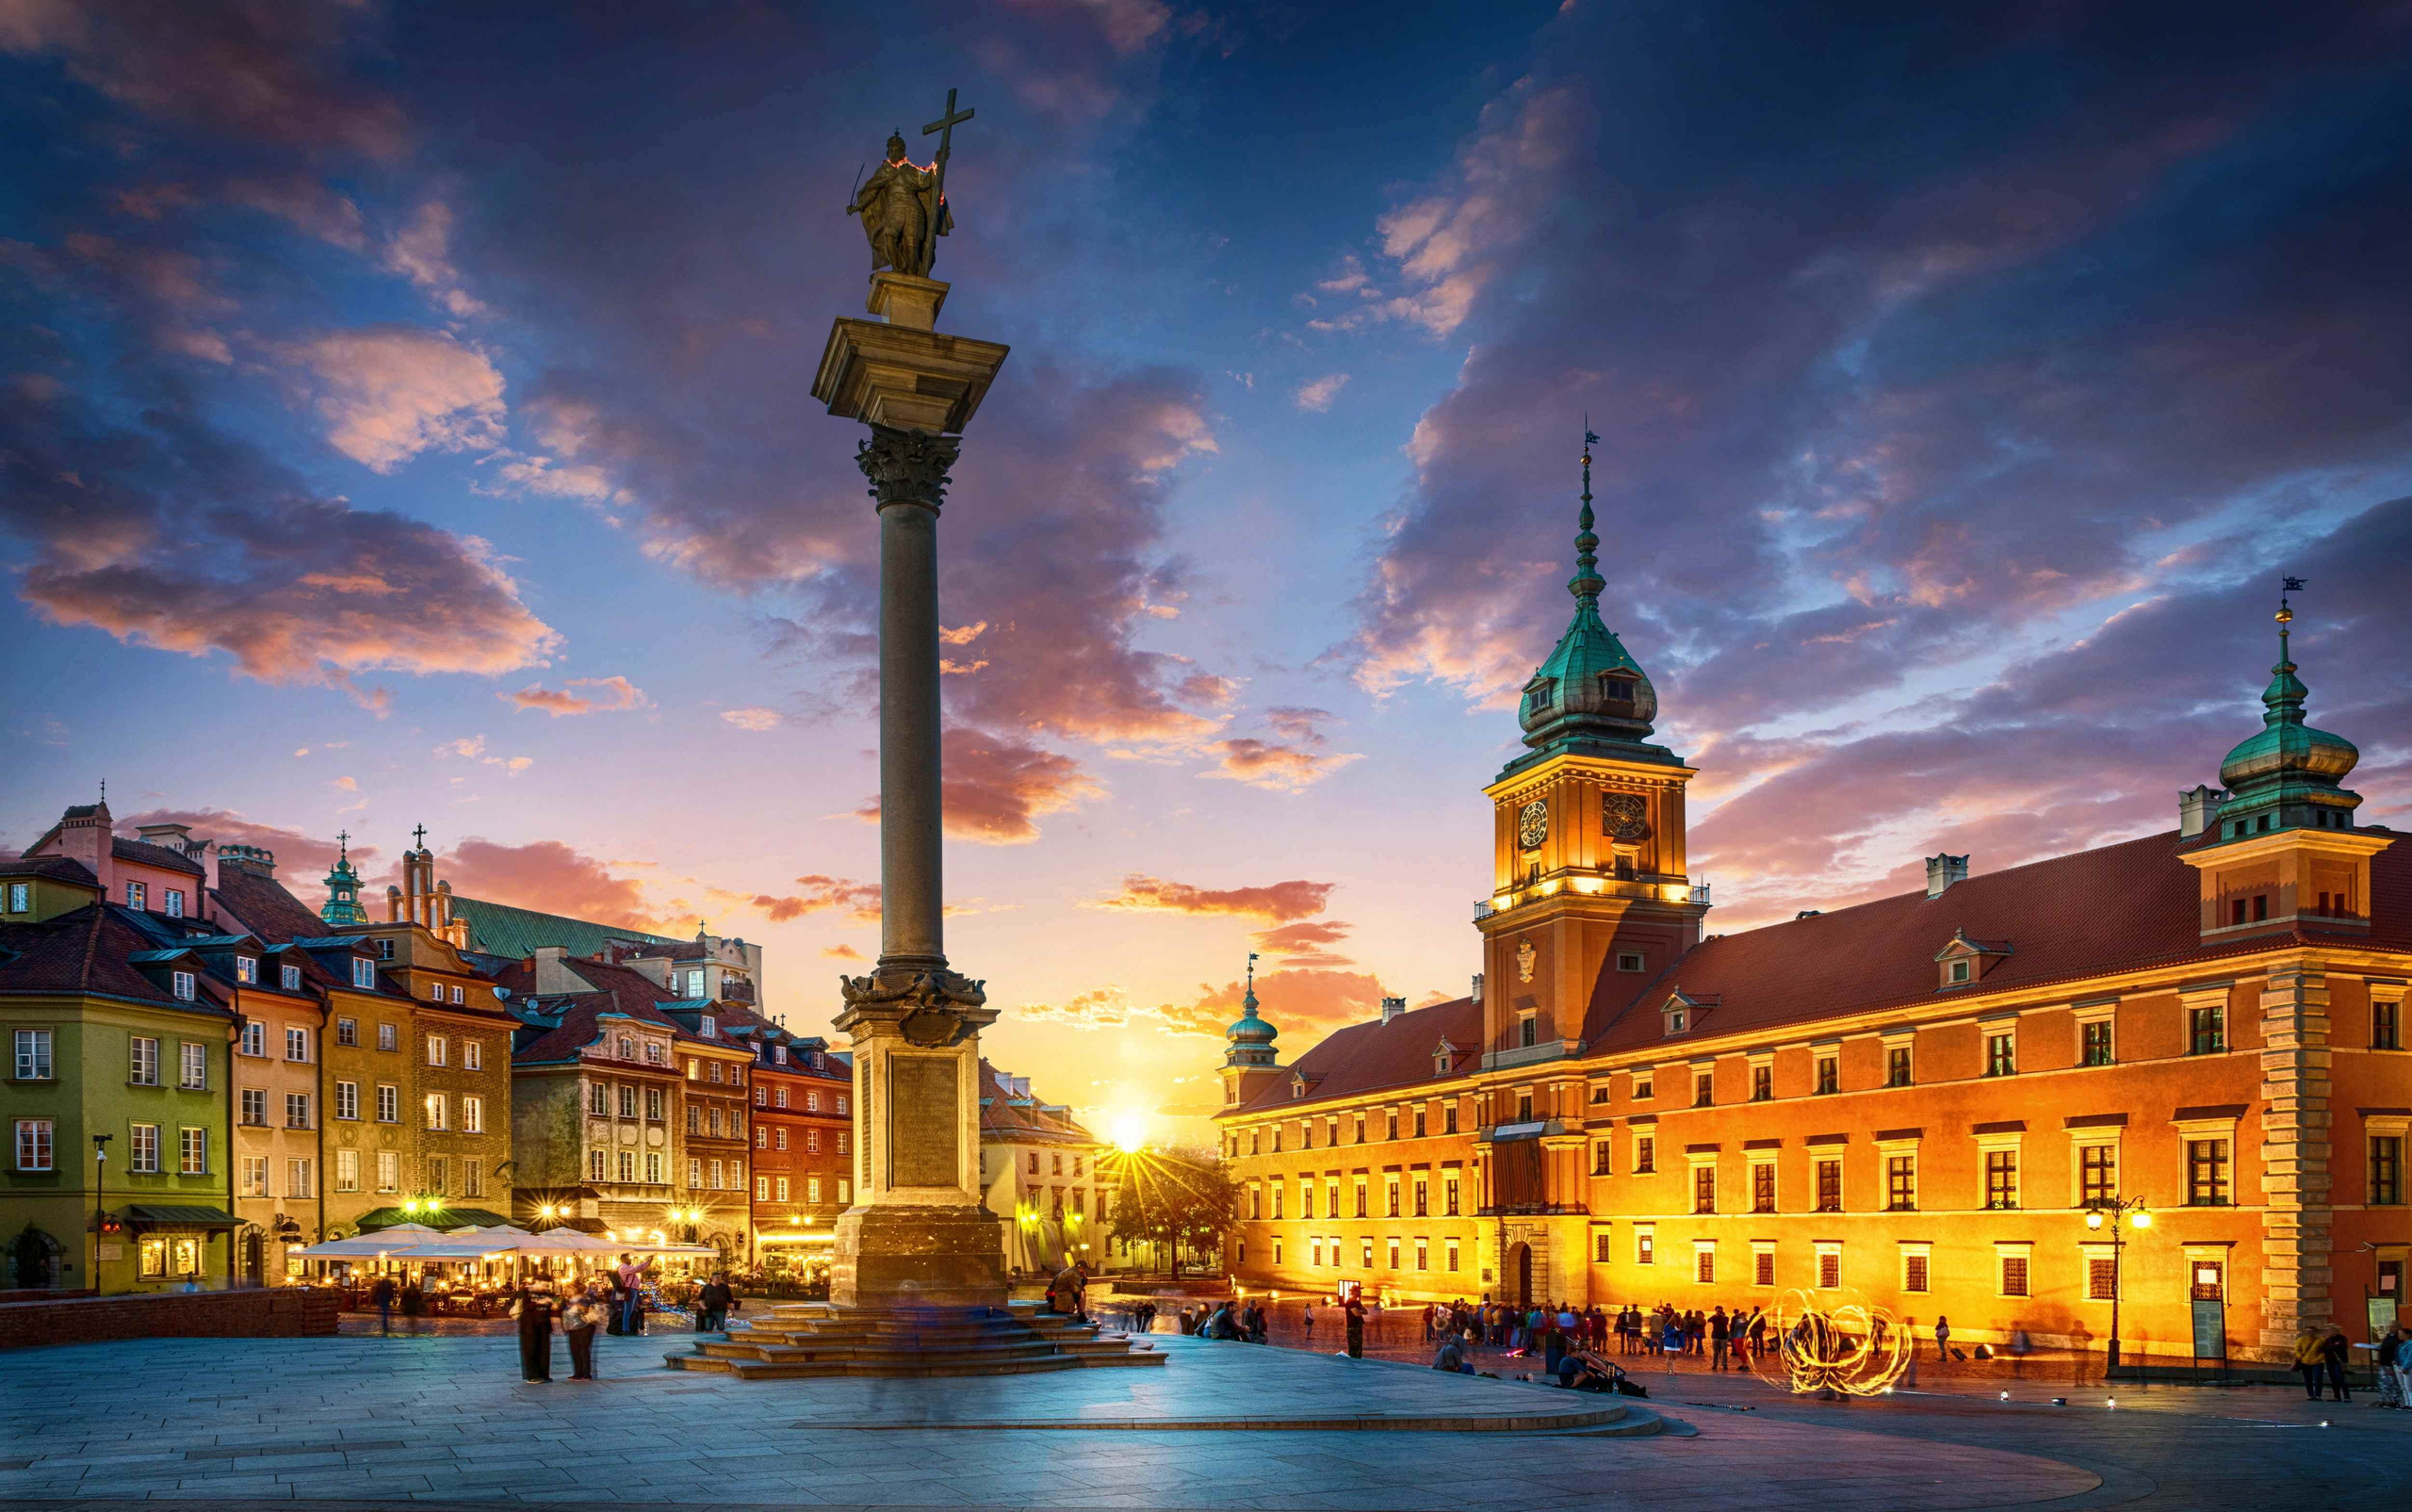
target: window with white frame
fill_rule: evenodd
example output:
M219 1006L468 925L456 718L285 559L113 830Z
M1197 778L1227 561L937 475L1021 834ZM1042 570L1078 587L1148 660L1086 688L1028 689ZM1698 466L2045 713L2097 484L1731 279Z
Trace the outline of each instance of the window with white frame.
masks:
M357 1120L359 1114L358 1085L356 1081L340 1080L334 1082L334 1115L337 1120L350 1121Z
M143 881L129 880L124 884L126 903L128 907L137 910L144 910L147 906L147 886Z
M20 1118L15 1121L15 1169L22 1172L47 1172L53 1170L55 1121L49 1118Z
M47 1029L20 1029L14 1032L14 1076L19 1081L45 1081L55 1079L54 1031Z
M178 969L171 973L172 996L179 1000L187 1001L195 1000L197 993L197 980L195 974L188 970Z
M308 1063L311 1059L310 1032L306 1028L288 1027L285 1032L285 1060L295 1063Z
M312 1160L305 1158L289 1158L287 1162L287 1176L285 1195L289 1198L308 1200L316 1197Z
M265 1089L246 1088L238 1092L239 1122L246 1127L267 1127L267 1093Z
M376 1093L376 1120L383 1123L399 1123L399 1088L396 1084L379 1083Z
M350 984L356 988L370 989L375 986L376 965L372 959L361 956L353 956L350 962Z
M130 1126L129 1170L136 1174L157 1174L160 1169L159 1128L156 1124L137 1123Z
M184 918L186 895L183 889L164 889L164 912L168 918Z
M128 1080L131 1084L144 1086L158 1085L158 1039L149 1036L130 1036L129 1041L129 1065Z
M2007 1298L2024 1298L2030 1295L2029 1265L2032 1246L2027 1244L1996 1244L1997 1295Z
M1926 1242L1905 1242L1899 1244L1900 1290L1906 1293L1925 1293L1931 1290L1931 1244Z
M359 1151L355 1149L339 1149L334 1153L335 1162L334 1190L339 1193L358 1193L361 1174Z
M257 1019L246 1019L241 1026L237 1045L239 1052L247 1056L266 1057L265 1022Z
M432 1130L449 1130L449 1107L448 1095L438 1092L425 1094L424 1104L426 1127Z
M443 1067L448 1065L448 1044L446 1036L431 1035L427 1041L427 1065L432 1067Z
M399 1153L392 1150L381 1150L376 1153L377 1187L378 1192L390 1193L398 1191L399 1186Z
M288 1092L285 1096L285 1128L295 1130L305 1130L312 1127L311 1114L311 1095L304 1093Z
M187 1176L208 1175L208 1130L201 1127L186 1126L179 1129L179 1174Z
M1816 1284L1818 1289L1831 1290L1841 1287L1842 1245L1837 1242L1815 1242Z
M377 1048L380 1051L391 1052L398 1050L398 1027L390 1023L382 1023L378 1026Z
M479 1096L464 1096L462 1099L462 1131L468 1133L481 1133L485 1131L483 1114L483 1098Z
M242 1196L256 1197L269 1197L269 1157L245 1155L239 1159L239 1192Z
M8 884L7 891L7 910L13 913L29 913L31 905L31 889L29 884L19 882Z
M280 980L283 990L291 993L301 992L302 985L302 972L300 965L289 963L283 963L280 969Z
M482 1070L482 1041L472 1039L463 1041L463 1065L464 1069L474 1071Z
M236 975L238 984L254 984L258 983L258 959L251 956L238 955L235 958Z
M335 1021L335 1043L340 1047L356 1047L358 1043L358 1028L356 1019L350 1017L338 1017Z

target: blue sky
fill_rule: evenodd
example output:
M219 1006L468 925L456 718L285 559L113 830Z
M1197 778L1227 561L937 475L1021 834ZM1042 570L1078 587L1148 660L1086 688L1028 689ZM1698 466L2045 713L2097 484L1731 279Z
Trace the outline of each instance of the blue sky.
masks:
M1991 868L2169 827L2174 798L2256 725L2277 574L2307 575L2297 646L2316 721L2359 742L2368 817L2403 816L2412 713L2403 658L2412 444L2404 14L2367 8L1463 7L1418 10L1043 0L980 8L715 7L600 23L573 8L196 4L149 15L42 0L0 11L0 630L10 768L0 842L24 844L106 774L120 816L167 811L274 848L302 892L347 826L382 870L421 821L462 891L769 942L774 1005L813 1025L876 939L868 513L845 427L807 398L829 319L858 312L869 256L842 204L857 167L962 89L942 327L1015 348L958 466L945 525L954 956L1009 1009L990 1051L1079 1105L1196 1109L1247 951L1268 955L1267 1007L1298 1047L1396 994L1459 993L1478 959L1467 905L1489 884L1484 783L1514 747L1512 691L1562 627L1582 418L1599 430L1605 612L1660 687L1662 736L1699 766L1693 854L1732 929L1902 888L1939 848Z

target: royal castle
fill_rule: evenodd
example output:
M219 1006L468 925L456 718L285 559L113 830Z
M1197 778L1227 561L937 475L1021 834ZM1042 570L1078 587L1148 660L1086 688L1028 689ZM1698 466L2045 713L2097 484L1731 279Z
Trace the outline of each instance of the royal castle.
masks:
M2173 830L1989 874L1952 854L1931 857L1924 890L1728 935L1703 933L1709 899L1687 870L1685 789L1697 771L1652 739L1658 700L1649 677L1604 623L1587 482L1569 628L1521 692L1524 751L1483 790L1494 810L1493 890L1475 910L1484 962L1472 997L1407 1012L1400 999L1285 1065L1252 990L1228 1037L1219 1137L1242 1196L1227 1266L1243 1286L1393 1296L1699 1307L1852 1291L1926 1326L1946 1314L1957 1338L2103 1347L2117 1293L2127 1357L2280 1358L2306 1322L2364 1337L2366 1298L2391 1317L2412 1242L2404 1165L2412 1081L2402 1017L2412 964L2412 845L2355 819L2353 744L2307 724L2284 609L2260 729L2229 751L2212 786L2182 792Z

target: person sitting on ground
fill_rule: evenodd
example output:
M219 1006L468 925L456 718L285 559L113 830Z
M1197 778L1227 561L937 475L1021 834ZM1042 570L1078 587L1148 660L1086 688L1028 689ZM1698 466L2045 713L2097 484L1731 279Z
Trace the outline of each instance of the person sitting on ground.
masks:
M1474 1374L1472 1366L1466 1361L1464 1350L1457 1334L1445 1335L1432 1359L1431 1366L1433 1370L1458 1374Z
M1560 1360L1556 1372L1558 1384L1562 1389L1605 1392L1614 1391L1623 1373L1621 1367L1589 1350L1577 1350L1567 1353Z

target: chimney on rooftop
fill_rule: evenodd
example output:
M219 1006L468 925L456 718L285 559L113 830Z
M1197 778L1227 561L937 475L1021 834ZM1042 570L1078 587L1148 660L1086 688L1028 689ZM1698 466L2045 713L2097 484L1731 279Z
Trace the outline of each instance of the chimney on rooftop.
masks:
M1484 1001L1484 973L1473 973L1471 980L1471 987L1470 996L1473 1002L1478 1005Z
M2179 818L2181 837L2192 837L2203 833L2213 825L2219 806L2225 796L2224 790L2198 784L2194 789L2181 791L2179 795Z
M179 854L186 854L190 837L189 826L183 823L154 823L137 826L137 837L143 842L176 851Z
M1953 884L1965 881L1968 874L1969 856L1940 854L1926 859L1928 897L1938 897Z
M1380 1021L1386 1024L1405 1012L1407 1000L1403 997L1385 997L1380 1000L1381 1009Z

